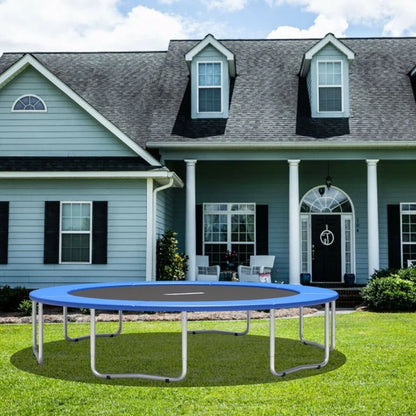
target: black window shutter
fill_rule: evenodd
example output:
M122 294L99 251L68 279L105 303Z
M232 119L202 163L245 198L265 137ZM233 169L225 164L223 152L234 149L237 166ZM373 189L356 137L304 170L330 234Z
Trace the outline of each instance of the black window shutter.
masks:
M107 234L108 212L108 201L93 201L93 222L92 245L92 264L107 264Z
M268 205L256 205L256 255L269 255L268 238Z
M388 205L387 208L388 234L388 252L389 268L401 268L401 258L400 235L400 205Z
M196 254L201 256L203 252L202 247L203 220L203 206L201 205L196 205Z
M55 264L59 263L59 237L60 205L60 201L45 201L45 213L44 236L44 264Z
M8 264L8 245L9 211L9 202L1 201L0 204L0 264Z

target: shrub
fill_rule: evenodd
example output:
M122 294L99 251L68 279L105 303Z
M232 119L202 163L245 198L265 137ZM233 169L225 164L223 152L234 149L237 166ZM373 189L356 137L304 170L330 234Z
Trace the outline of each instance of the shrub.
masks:
M27 299L26 300L22 300L18 306L18 311L23 313L26 317L27 316L31 315L32 311L32 301Z
M399 277L405 280L407 280L411 281L416 284L416 266L412 266L410 267L398 270L398 273Z
M157 255L157 280L184 280L187 267L187 261L188 257L183 254L179 254L177 246L178 242L176 238L177 234L171 230L167 229L158 242Z
M375 272L370 276L370 280L376 279L379 278L389 277L398 273L398 269L392 268L384 268L386 269L375 270Z
M370 309L376 311L406 311L416 309L416 284L411 281L400 278L399 275L391 275L393 276L382 278L383 279L378 278L371 280L366 287L361 290L361 294L364 304Z
M5 312L10 312L17 311L18 307L22 300L28 299L28 294L29 290L23 287L16 287L12 288L8 285L4 285L6 286L0 287L0 311Z

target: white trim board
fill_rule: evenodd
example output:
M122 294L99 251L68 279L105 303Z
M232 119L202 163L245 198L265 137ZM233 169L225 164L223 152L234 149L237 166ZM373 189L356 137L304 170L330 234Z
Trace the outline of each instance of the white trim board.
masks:
M152 156L138 145L124 133L107 119L86 101L75 92L57 77L42 64L31 54L26 54L0 76L0 89L29 66L31 66L49 80L53 84L83 109L127 146L152 166L160 166L160 163Z
M163 184L168 183L172 178L174 182L174 187L182 188L184 186L183 182L175 172L167 171L152 171L148 172L138 171L82 171L78 172L70 171L0 171L0 180L3 179L76 179L80 178L95 179L153 179L157 182Z

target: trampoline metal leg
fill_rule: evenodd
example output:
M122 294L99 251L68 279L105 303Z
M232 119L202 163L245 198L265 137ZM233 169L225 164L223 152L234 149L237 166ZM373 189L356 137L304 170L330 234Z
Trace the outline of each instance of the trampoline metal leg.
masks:
M187 333L194 334L209 333L226 334L238 336L242 336L248 334L250 329L251 311L249 310L247 311L246 324L246 328L244 331L240 332L231 331L217 330L191 330Z
M32 348L34 356L37 360L38 364L43 364L43 304L32 301ZM37 315L38 304L39 306L39 318ZM38 323L39 321L39 334L37 329ZM39 337L39 343L37 342Z
M316 346L322 349L325 349L325 345L312 341L306 340L303 335L303 307L299 307L299 337L302 342L307 345L311 345ZM331 340L330 351L332 352L335 348L335 326L336 312L335 301L331 301L330 304L331 326Z
M330 350L329 343L329 303L325 303L324 328L324 345L312 342L308 342L308 344L324 348L324 358L322 362L315 364L306 364L293 367L280 371L275 371L275 310L273 309L270 310L270 370L272 375L280 377L284 376L287 374L306 369L318 369L326 365L329 359L329 354ZM302 320L302 326L303 324L303 310L300 316L300 320ZM330 305L334 308L335 308L335 305Z
M68 335L68 316L67 307L63 307L63 311L64 333L64 337L67 341L72 342L77 342L77 341L90 338L90 335L87 335L73 338ZM120 334L122 330L122 310L118 311L119 319L119 323L117 331L113 333L96 334L96 337L112 337L116 336Z
M101 378L111 379L120 378L136 378L153 380L170 382L175 381L180 381L184 379L187 373L187 312L181 312L181 323L182 353L182 369L181 374L177 377L171 377L139 373L102 373L96 370L96 343L95 322L95 310L91 308L90 313L91 320L90 321L91 330L90 337L90 353L91 369L94 375Z

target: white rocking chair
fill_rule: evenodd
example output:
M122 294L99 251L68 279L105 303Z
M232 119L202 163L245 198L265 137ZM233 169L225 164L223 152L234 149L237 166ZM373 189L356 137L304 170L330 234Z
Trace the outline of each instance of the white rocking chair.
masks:
M197 255L196 258L196 280L203 281L218 281L220 273L220 266L218 265L209 266L209 257L205 256Z
M275 256L261 255L255 256L250 256L250 266L238 266L238 277L241 282L258 282L262 281L270 283L271 281L270 275L275 261ZM263 281L263 277L265 278Z

